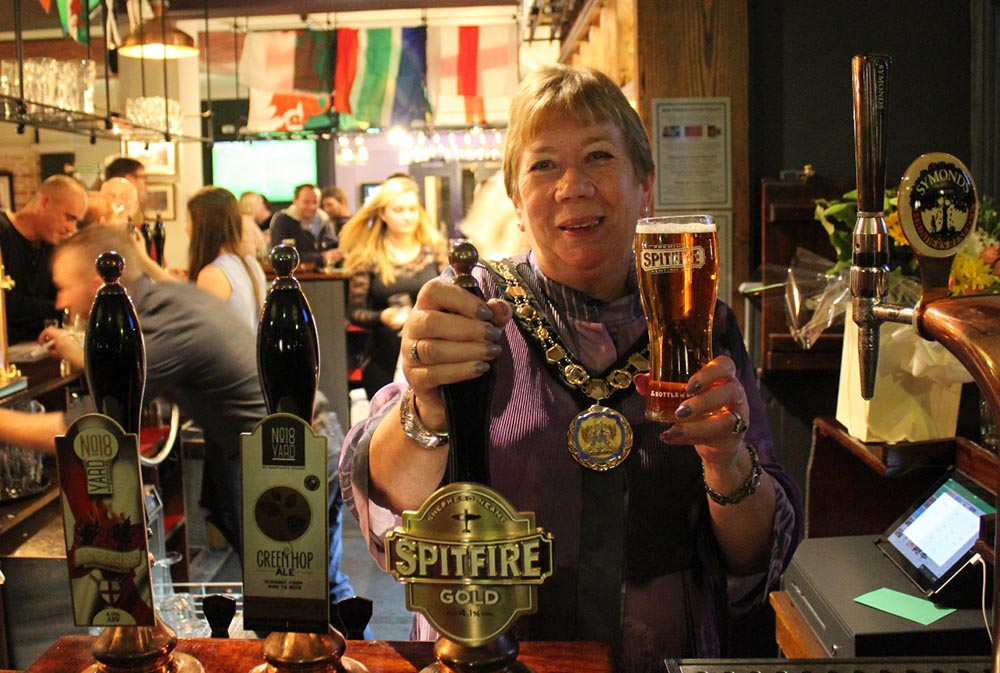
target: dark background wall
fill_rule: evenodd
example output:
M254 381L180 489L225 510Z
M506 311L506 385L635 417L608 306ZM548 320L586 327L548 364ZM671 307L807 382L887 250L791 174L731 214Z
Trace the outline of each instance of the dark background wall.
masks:
M755 186L764 177L777 177L781 169L800 169L808 162L824 177L854 178L853 134L850 60L855 54L882 53L892 57L889 97L887 186L893 187L911 161L927 151L949 152L970 165L970 88L971 56L970 1L964 0L750 0L751 111L751 176Z

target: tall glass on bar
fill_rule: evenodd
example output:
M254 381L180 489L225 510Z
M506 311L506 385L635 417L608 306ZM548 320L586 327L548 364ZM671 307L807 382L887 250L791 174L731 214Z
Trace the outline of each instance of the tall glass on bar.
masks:
M674 412L681 402L689 396L686 392L688 378L712 358L712 324L718 284L719 262L716 224L711 216L699 214L642 218L637 224L634 245L639 291L647 321L650 357L650 393L646 414L647 419L665 422L675 422Z

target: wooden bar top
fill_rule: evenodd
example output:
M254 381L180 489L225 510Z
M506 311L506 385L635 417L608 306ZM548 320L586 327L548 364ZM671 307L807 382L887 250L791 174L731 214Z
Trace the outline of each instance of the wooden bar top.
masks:
M298 280L348 280L351 275L342 269L336 268L335 269L318 271L312 270L297 269L293 272L292 276ZM265 276L268 281L272 280L277 277L272 269L269 267L265 269Z
M538 673L610 673L614 670L610 648L607 644L596 642L521 642L518 661L531 667ZM433 663L433 641L348 641L346 655L364 664L370 673L417 673L428 664ZM244 673L263 662L261 655L261 640L213 639L179 639L177 650L192 655L200 661L207 673ZM94 638L90 636L63 636L33 664L24 673L78 673L94 662L90 649Z
M830 656L797 609L792 603L786 592L782 591L776 591L769 594L770 603L775 613L775 638L782 654L786 658L793 659L802 658L811 659L826 658Z

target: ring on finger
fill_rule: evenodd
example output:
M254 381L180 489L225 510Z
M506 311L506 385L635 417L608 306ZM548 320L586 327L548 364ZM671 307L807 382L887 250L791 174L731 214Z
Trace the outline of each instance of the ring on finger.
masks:
M409 347L409 355L412 361L418 364L421 364L421 361L418 349L419 339L412 341Z
M748 430L749 426L746 420L737 412L729 408L728 412L734 417L734 426L732 431L734 435L743 435Z

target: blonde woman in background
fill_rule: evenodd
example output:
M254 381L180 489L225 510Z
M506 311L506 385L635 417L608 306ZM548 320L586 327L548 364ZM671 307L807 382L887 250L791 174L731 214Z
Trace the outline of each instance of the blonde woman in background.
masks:
M242 220L242 231L245 251L262 261L267 260L267 254L270 249L270 236L267 228L271 215L265 198L257 192L248 191L241 194L238 202Z
M399 332L420 289L425 282L436 277L447 264L446 243L420 203L418 185L409 177L394 177L385 181L376 194L345 224L340 237L341 248L346 251L345 269L351 274L349 285L348 316L352 323L369 329L370 333L366 349L366 359L362 371L362 381L369 399L384 385L392 381L400 348Z
M240 318L256 332L260 310L266 293L266 281L262 268L254 255L247 251L243 238L243 224L236 198L229 191L218 187L208 186L201 189L187 202L187 231L190 238L189 255L189 276L198 287L228 302Z

